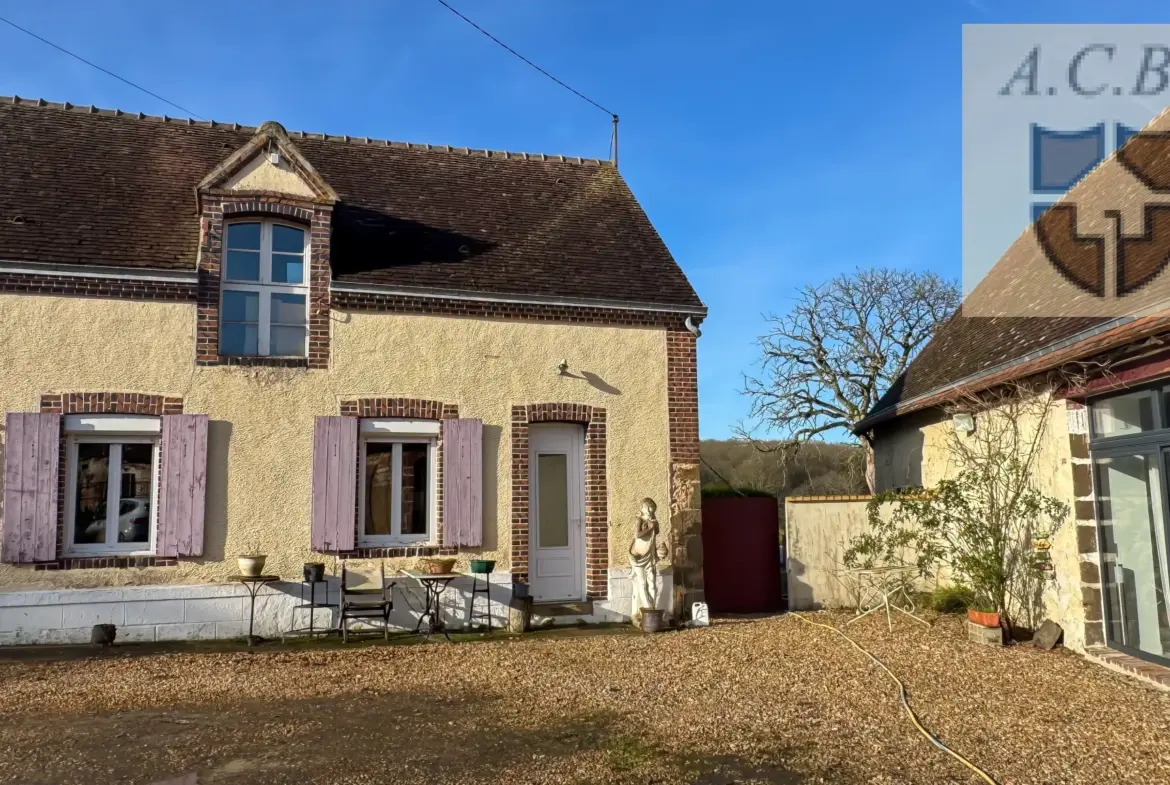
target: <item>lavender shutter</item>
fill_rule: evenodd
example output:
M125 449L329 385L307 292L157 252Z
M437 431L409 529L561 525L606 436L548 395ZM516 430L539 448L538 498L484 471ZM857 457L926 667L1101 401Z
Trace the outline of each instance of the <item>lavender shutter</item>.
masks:
M443 504L443 545L482 547L482 451L483 421L478 419L449 419L443 421Z
M0 524L0 561L11 563L51 561L56 558L58 461L60 442L60 414L7 413L4 458L3 520Z
M208 424L208 416L203 414L163 415L161 429L158 528L156 543L156 553L161 556L202 556L205 512Z
M314 431L311 519L311 549L320 553L349 551L355 547L357 471L358 419L352 417L316 417Z

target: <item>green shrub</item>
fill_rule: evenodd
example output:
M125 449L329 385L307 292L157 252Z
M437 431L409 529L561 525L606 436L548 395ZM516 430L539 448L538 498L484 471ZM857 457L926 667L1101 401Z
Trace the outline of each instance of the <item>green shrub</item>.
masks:
M721 497L768 497L774 495L766 491L749 487L732 488L725 485L707 485L702 488L702 496L710 498Z
M964 613L974 601L974 594L970 588L958 584L939 587L932 592L930 598L930 607L938 613Z

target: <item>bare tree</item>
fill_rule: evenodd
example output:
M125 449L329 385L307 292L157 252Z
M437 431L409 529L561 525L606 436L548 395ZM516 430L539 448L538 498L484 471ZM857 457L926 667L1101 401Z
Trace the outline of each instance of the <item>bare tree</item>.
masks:
M920 273L882 268L841 275L821 285L804 287L789 314L769 317L770 330L758 339L761 355L759 377L746 376L744 392L752 398L750 417L753 425L781 438L786 446L797 447L832 431L851 430L869 411L931 337L938 325L955 311L961 299L957 284L931 273ZM865 478L871 492L874 488L874 467L872 447L867 436L861 439L866 453ZM750 438L749 429L741 427L741 434Z

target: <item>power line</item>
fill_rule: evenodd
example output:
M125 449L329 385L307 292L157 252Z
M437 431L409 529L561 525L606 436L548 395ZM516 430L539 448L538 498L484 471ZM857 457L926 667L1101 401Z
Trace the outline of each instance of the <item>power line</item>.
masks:
M124 83L193 117L200 120L205 119L195 113L141 86L66 49L7 19L0 17L0 21L56 49L61 52L74 58L91 67L119 80Z
M436 0L442 5L464 21L506 50L554 82L573 93L590 104L617 119L617 114L611 111L554 76L504 43L443 0Z

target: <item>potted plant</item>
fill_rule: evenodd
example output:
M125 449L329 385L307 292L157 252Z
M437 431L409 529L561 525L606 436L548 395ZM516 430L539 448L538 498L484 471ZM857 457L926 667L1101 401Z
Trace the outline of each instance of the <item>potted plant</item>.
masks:
M979 610L973 607L968 609L967 614L969 621L977 625L988 628L999 628L1001 624L1000 614L993 610Z
M237 557L238 568L241 576L256 577L262 574L266 560L266 555L262 555L257 542L251 539L244 543L246 548L242 554Z

